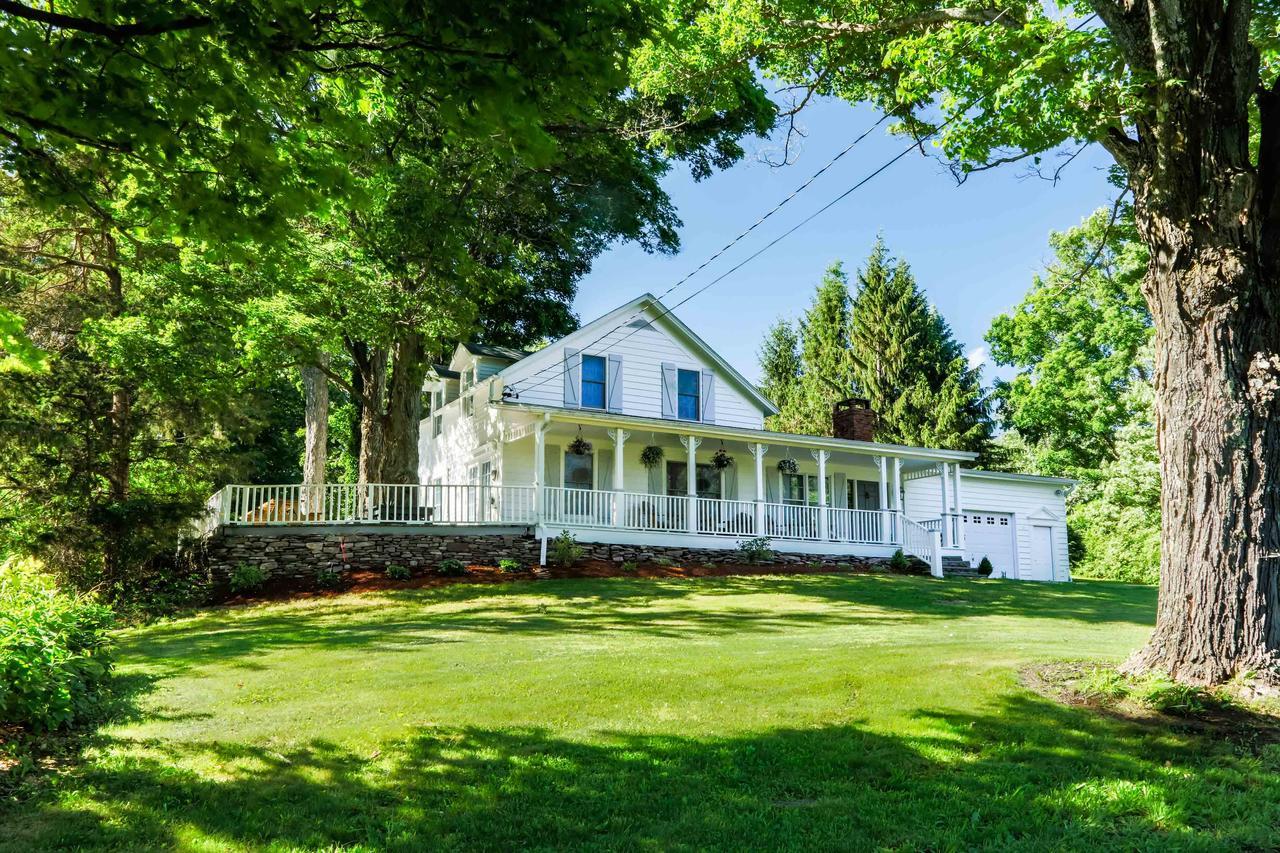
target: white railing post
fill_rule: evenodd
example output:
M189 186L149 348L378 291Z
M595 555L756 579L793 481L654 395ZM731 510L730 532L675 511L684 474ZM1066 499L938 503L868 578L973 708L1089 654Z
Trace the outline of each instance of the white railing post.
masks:
M219 522L220 526L228 524L231 517L231 505L234 486L228 484L223 487L221 500L219 510Z
M942 565L942 535L940 531L932 531L932 546L930 556L930 573L933 577L940 578L944 577Z

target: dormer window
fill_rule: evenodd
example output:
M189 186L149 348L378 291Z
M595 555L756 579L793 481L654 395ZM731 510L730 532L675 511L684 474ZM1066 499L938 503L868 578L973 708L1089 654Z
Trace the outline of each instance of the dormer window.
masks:
M607 391L606 383L607 367L606 358L602 356L584 355L582 359L581 404L582 408L606 409Z
M678 419L700 421L701 404L700 397L700 371L681 369L678 372Z

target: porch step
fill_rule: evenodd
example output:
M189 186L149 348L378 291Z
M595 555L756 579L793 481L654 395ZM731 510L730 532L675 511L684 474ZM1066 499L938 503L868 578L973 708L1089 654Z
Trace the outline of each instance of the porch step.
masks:
M952 555L942 557L942 567L944 577L979 578L983 577L976 566L971 566L963 557Z

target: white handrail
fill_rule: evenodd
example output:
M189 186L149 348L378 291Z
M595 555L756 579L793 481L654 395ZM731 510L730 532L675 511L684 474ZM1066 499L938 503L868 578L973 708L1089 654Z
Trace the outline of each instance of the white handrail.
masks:
M941 560L941 533L937 530L931 530L923 524L902 516L900 525L902 532L902 549L904 554L917 557L927 562L930 567L930 573L937 577L942 577Z

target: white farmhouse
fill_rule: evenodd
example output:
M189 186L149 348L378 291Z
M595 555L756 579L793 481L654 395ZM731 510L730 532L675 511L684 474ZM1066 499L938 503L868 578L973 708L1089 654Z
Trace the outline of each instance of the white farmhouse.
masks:
M468 343L458 346L449 364L435 367L425 387L431 406L420 433L420 484L394 502L410 509L413 522L525 526L543 537L568 529L581 541L630 545L733 549L744 539L767 537L775 550L802 554L886 557L899 548L928 562L938 575L944 562L976 564L985 555L995 567L995 576L1043 581L1069 580L1064 496L1072 480L965 470L975 455L964 451L880 444L870 440L875 418L859 400L845 401L833 414L834 438L774 433L763 426L776 407L653 296L645 294L534 353Z

